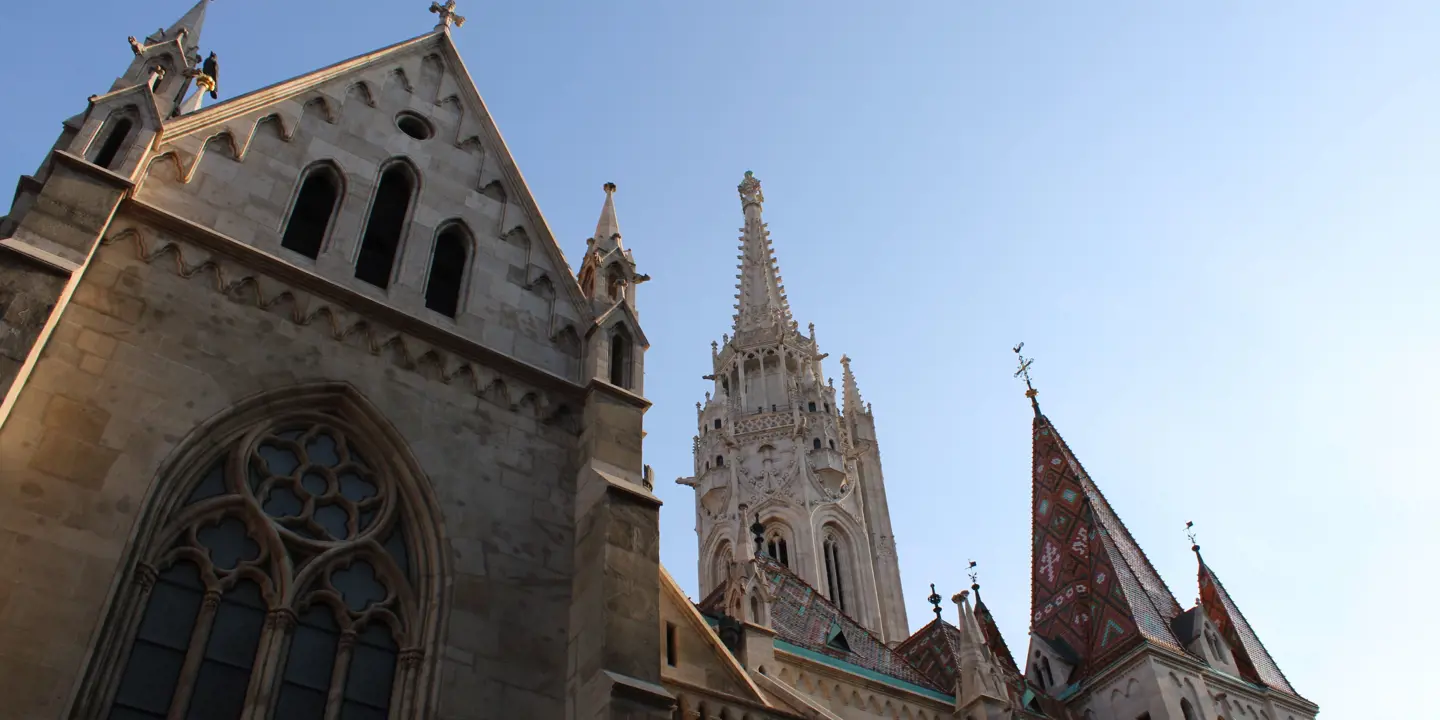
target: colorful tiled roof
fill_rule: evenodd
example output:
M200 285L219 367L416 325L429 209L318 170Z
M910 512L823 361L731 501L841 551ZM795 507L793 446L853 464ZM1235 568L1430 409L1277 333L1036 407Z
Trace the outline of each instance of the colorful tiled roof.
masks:
M897 646L894 650L930 680L936 687L948 688L952 693L957 686L959 635L959 629L937 617Z
M1053 645L1068 647L1080 661L1069 682L1077 682L1138 642L1149 642L1184 653L1168 622L1183 610L1092 480L1050 422L1037 411L1033 426L1033 460L1032 631Z
M1229 646L1242 676L1253 682L1299 697L1221 583L1199 554L1198 545L1195 549L1199 563L1198 577L1201 604L1210 620L1216 627Z
M762 555L756 560L769 586L773 601L770 610L771 627L777 632L777 639L812 652L839 660L885 676L949 695L953 693L953 686L938 686L926 676L783 565L771 558ZM724 583L697 605L702 612L712 614L720 610L719 604L724 595ZM836 626L844 636L848 651L838 649L830 639Z

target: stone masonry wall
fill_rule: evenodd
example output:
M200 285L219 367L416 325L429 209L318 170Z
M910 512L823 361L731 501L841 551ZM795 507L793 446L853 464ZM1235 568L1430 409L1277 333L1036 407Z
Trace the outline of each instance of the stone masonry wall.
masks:
M313 380L348 381L404 436L433 485L441 508L451 571L435 718L476 718L477 708L507 708L513 717L560 717L564 699L574 542L574 435L563 423L546 422L534 408L556 406L560 391L525 392L522 380L477 389L473 372L445 381L445 371L407 360L401 347L391 344L374 353L364 331L336 340L336 315L351 323L364 317L328 309L305 324L295 322L329 301L295 290L296 301L275 300L282 288L228 258L211 260L209 251L122 217L117 220L85 276L0 436L0 638L0 692L8 719L53 718L64 715L116 577L117 567L158 467L196 425L248 395ZM140 233L116 232L130 224Z
M16 253L0 252L0 392L8 390L41 330L49 318L50 313L68 278L62 273L45 267Z

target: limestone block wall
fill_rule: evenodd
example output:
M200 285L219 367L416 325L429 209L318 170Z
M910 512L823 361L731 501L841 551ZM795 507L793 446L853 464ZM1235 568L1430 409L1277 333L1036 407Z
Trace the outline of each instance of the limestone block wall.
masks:
M442 512L444 589L440 644L425 651L437 674L428 717L473 718L477 707L506 707L517 717L560 717L563 711L575 534L574 501L576 388L528 376L482 352L426 342L423 326L403 327L375 305L336 292L260 255L218 250L223 239L200 239L123 215L112 225L0 434L0 638L0 691L8 718L63 717L76 693L110 596L134 577L120 563L161 465L197 425L245 398L315 380L347 383L373 406L409 447L429 480Z

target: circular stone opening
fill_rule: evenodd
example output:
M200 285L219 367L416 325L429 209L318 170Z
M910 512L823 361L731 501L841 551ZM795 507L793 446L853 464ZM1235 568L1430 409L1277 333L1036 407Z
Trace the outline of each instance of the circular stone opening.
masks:
M418 140L425 140L430 138L433 132L429 123L419 116L412 113L405 112L396 117L396 126L405 134Z

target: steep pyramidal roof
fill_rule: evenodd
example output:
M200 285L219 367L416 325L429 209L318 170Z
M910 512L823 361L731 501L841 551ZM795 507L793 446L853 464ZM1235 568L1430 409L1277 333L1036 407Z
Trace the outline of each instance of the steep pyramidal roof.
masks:
M1206 615L1228 644L1240 673L1248 680L1298 697L1298 693L1292 687L1219 580L1200 555L1199 546L1194 546L1198 563L1200 603Z
M748 170L738 188L745 217L745 225L742 231L737 279L736 312L734 319L735 335L762 330L790 330L794 324L779 273L768 231L762 219L762 208L764 199L759 180Z
M1142 551L1049 420L1037 408L1033 426L1033 458L1032 632L1061 651L1068 649L1079 661L1070 682L1078 681L1139 641L1152 643L1179 652L1185 651L1170 629L1170 620L1183 611Z
M606 196L594 236L597 246L606 243L617 246L619 242L620 232L614 200L614 196L617 186L613 183L605 183L604 188Z
M184 44L188 56L198 52L201 33L209 0L199 0L194 6L172 25L145 38L145 44L150 45L175 39L183 32L187 35Z
M975 596L976 602L973 613L986 642L1003 668L1018 675L1020 672L992 614L986 606L980 596L978 584L972 586Z
M851 359L843 354L840 361L843 369L842 384L844 411L847 415L854 413L862 413L867 411L860 393L857 382L851 367Z

